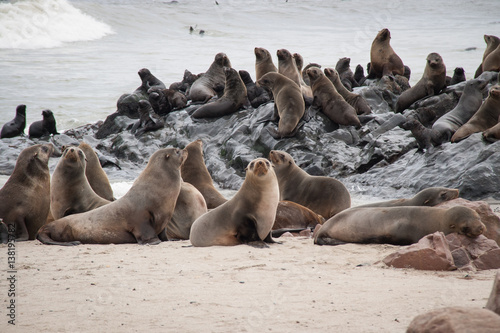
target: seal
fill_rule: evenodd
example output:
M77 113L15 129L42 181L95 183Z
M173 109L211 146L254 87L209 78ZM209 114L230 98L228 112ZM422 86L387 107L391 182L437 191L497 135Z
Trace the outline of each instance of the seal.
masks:
M306 207L291 201L284 200L279 202L277 209L276 216L272 229L273 231L283 229L314 228L318 224L323 224L325 221L325 219L310 209Z
M221 52L221 53L216 54L214 60L208 70L197 79L191 86L187 98L193 102L199 102L204 103L224 90L225 76L223 68L232 66L226 54Z
M202 140L198 139L188 144L185 148L188 152L188 156L181 168L182 179L196 187L203 196L206 202L207 208L210 209L216 208L226 202L228 200L213 186L213 181L204 161Z
M26 126L26 105L21 104L17 106L16 111L16 115L14 119L4 124L0 132L0 138L10 138L18 136L23 134Z
M166 88L165 84L151 73L149 69L145 68L143 68L138 71L138 74L141 80L141 85L136 89L134 93L138 93L142 94L145 98L147 98L149 89L153 88L154 87L164 89Z
M315 237L314 243L320 245L338 245L346 243L372 243L402 245L409 245L417 242L423 237L438 231L448 234L454 232L474 238L483 233L485 227L477 213L472 209L462 206L455 206L447 209L432 207L422 207L406 206L404 207L373 207L359 208L355 207L341 212L325 222Z
M240 109L247 101L247 90L245 85L239 74L235 69L228 67L224 67L225 83L224 95L220 98L212 102L206 104L197 109L191 116L193 118L215 118L220 117L234 113Z
M357 115L364 115L369 114L372 112L370 107L364 98L358 94L353 93L346 89L344 85L341 83L339 74L335 69L331 68L325 68L324 71L325 76L332 82L334 86L337 91L344 99L348 104L355 108Z
M387 207L410 206L425 206L432 207L444 202L458 198L459 194L459 190L440 187L431 187L423 190L419 192L413 197L409 199L398 199L380 202L371 203L358 206L355 208L368 207Z
M352 88L360 86L354 78L354 74L350 68L350 62L351 58L345 57L339 59L335 67L335 69L338 73L340 77L340 80L343 85L348 91L352 91Z
M321 65L320 65L316 63L309 63L309 64L305 66L301 73L302 75L302 79L306 84L310 86L310 83L309 78L307 74L307 69L311 68L312 67L316 67L321 68Z
M483 63L486 57L494 50L500 45L500 38L497 37L492 35L484 35L484 41L486 42L487 46L484 52L483 56L482 61L475 73L474 78L478 77L482 74L483 70Z
M365 76L363 66L360 64L358 64L355 69L354 76L354 78L358 84L358 86L361 86L365 79Z
M254 50L256 61L255 65L256 81L257 81L263 76L269 72L278 72L278 70L274 64L270 52L266 49L259 47L255 47Z
M114 201L113 191L111 185L107 176L100 163L99 157L97 155L90 145L82 141L78 146L84 153L86 158L86 162L85 175L91 187L96 194L105 199L109 201Z
M56 121L53 114L52 110L43 110L42 113L43 120L34 122L30 125L29 130L29 138L38 138L46 136L59 134L56 128Z
M187 240L189 237L191 226L195 220L208 211L204 197L194 186L186 182L181 182L181 189L177 199L172 219L167 224L165 231L167 240ZM165 240L161 236L160 239Z
M488 129L482 133L482 136L484 140L488 142L493 143L499 140L500 140L500 116L498 122L495 126L494 126Z
M278 63L278 72L283 75L290 79L299 86L302 94L305 99L313 98L311 87L302 84L301 76L298 71L297 66L294 59L292 55L288 50L284 49L280 49L277 51Z
M385 75L404 75L404 66L400 57L395 53L390 44L391 35L389 29L382 29L377 35L372 43L370 53L370 66L369 73L367 78L373 79L374 78L381 78Z
M0 218L10 227L15 227L17 241L33 240L38 229L46 222L50 207L50 174L48 164L49 158L52 154L54 149L52 144L38 144L33 146L26 148L19 154L13 172L5 184L0 190Z
M180 166L187 156L187 151L173 148L165 148L157 151L151 156L146 167L141 173L127 193L121 198L106 205L84 213L70 215L41 226L36 238L45 244L56 245L77 245L81 243L108 244L130 243L149 244L157 244L161 242L158 236L163 230L173 214L177 198L179 194L181 185Z
M64 151L53 173L50 186L50 209L53 219L58 219L73 214L85 212L108 204L110 201L103 198L96 194L90 185L85 174L87 165L86 156L80 148L76 147L67 147Z
M484 72L490 71L499 72L500 70L500 45L498 45L484 60L482 66L483 73Z
M458 142L477 132L482 132L496 125L500 114L500 85L496 85L490 88L489 94L476 113L463 125L455 132L451 139L452 143Z
M404 91L399 97L396 103L395 112L400 113L407 109L414 102L427 96L431 96L439 94L441 90L445 88L446 84L446 67L441 56L437 53L430 53L426 59L426 66L422 77L414 86L409 89Z
M323 73L320 68L312 67L307 70L314 97L313 102L313 106L320 108L325 115L333 122L342 125L360 127L361 124L357 116L356 111L350 104L346 102L342 96L338 93L333 84Z
M270 98L268 93L263 87L257 86L253 80L248 72L244 70L238 70L239 74L246 87L248 100L254 109L261 105L270 101Z
M270 161L264 158L257 158L250 162L246 169L246 174L244 182L234 197L222 205L208 212L200 217L192 224L189 238L193 246L202 247L217 245L223 245L228 246L242 244L253 244L262 246L266 242L273 242L270 233L275 219L279 198L278 182Z
M295 202L308 208L327 219L350 207L351 203L350 195L346 187L338 180L330 177L318 176L311 176L299 167L288 153L277 150L272 150L269 154L269 158L272 162L275 168L275 172L278 179L280 194L280 200L286 200Z
M448 82L448 77L446 77L446 86L454 85L458 83L466 81L466 78L464 69L461 67L457 67L454 69L454 73Z
M279 118L278 130L269 130L270 134L275 138L291 137L295 135L300 127L298 125L305 112L305 103L299 86L294 82L280 73L270 72L257 81L258 85L271 89L274 100L274 119Z
M144 133L164 128L164 121L160 116L155 113L149 101L145 100L139 100L139 109L140 119L132 126L131 131L137 138L143 135Z

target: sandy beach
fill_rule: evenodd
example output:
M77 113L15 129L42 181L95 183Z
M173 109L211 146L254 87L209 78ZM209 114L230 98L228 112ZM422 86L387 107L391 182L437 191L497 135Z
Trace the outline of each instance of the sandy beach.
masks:
M390 245L365 245L349 244L335 247L314 245L311 237L280 238L283 243L260 249L248 246L197 248L191 247L189 241L165 242L157 246L121 245L83 245L72 247L49 246L33 241L15 243L16 256L15 269L15 297L6 297L8 291L7 244L0 245L2 263L1 290L3 301L0 326L2 332L125 332L151 331L156 332L309 332L323 330L343 332L403 332L415 316L435 308L450 306L484 307L491 291L495 270L470 273L457 271L437 272L389 268L380 261L399 247ZM7 307L12 299L16 302L15 327L8 324Z

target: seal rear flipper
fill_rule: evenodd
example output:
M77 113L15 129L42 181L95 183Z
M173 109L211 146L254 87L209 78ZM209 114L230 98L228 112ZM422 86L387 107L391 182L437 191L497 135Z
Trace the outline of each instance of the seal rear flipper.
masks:
M330 245L332 246L345 244L347 243L334 238L326 237L318 237L318 238L314 240L314 243L318 245Z
M51 238L49 229L48 231L45 225L41 227L36 236L36 240L37 239L42 243L48 245L72 246L73 246L82 244L81 243L80 241L76 241L64 242L55 241Z
M167 238L166 228L165 228L158 234L158 238L162 241L169 241L168 236Z
M263 241L263 242L271 244L282 244L282 242L276 241L272 238L272 230L266 237Z

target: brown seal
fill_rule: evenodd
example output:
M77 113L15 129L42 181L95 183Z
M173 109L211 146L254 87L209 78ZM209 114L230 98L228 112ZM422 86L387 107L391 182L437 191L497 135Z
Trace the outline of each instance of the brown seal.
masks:
M201 75L191 86L187 98L193 102L200 102L204 103L213 97L216 96L218 91L223 91L225 80L224 67L231 67L231 63L225 53L218 53L207 72Z
M254 51L256 58L255 68L256 76L256 81L260 79L261 77L269 72L278 72L278 70L274 64L271 55L269 51L263 48L255 47Z
M323 73L320 68L312 67L307 70L314 97L313 102L313 106L320 108L325 115L333 122L342 125L350 125L360 127L361 125L355 109L348 103L344 99L337 91L332 83Z
M151 156L146 167L141 173L127 193L121 198L106 205L84 213L70 215L47 224L40 228L36 238L45 244L58 245L77 245L81 243L93 243L97 244L122 243L157 244L161 242L158 236L164 229L174 213L175 204L181 188L180 166L187 156L187 151L173 148L165 148L157 151Z
M370 66L368 78L380 78L386 75L404 75L404 66L400 57L395 53L390 44L391 35L389 29L382 29L378 33L371 46L370 55Z
M428 96L438 95L442 89L444 89L446 85L446 67L441 56L437 53L430 53L426 59L426 66L422 78L412 87L401 94L396 103L395 112L400 113L407 109L410 105L418 100Z
M500 38L497 37L492 35L484 35L484 39L487 45L483 55L482 61L475 73L474 78L476 78L483 73L483 63L487 56L500 45Z
M86 156L80 148L74 147L67 147L64 151L53 173L50 188L50 208L53 219L58 219L68 215L85 212L108 204L110 201L103 198L96 194L90 185L85 174L87 162Z
M280 49L277 51L278 63L278 72L283 75L287 77L297 84L300 88L302 94L305 99L313 98L311 87L308 86L303 82L294 59L292 55L288 50L284 49Z
M386 207L409 206L425 206L432 207L444 202L458 198L459 194L459 190L440 187L431 187L423 190L419 192L413 197L409 199L398 199L380 202L371 203L358 206L356 208L365 207Z
M250 162L246 170L245 180L237 193L227 202L203 215L194 222L191 227L190 240L193 245L198 247L218 245L227 245L250 244L255 243L261 245L263 241L272 242L270 234L275 219L279 198L278 182L270 161L264 158L257 158Z
M46 222L50 207L50 174L48 164L49 159L54 149L52 144L39 144L24 149L18 156L13 172L5 184L0 190L0 218L9 226L9 230L15 229L16 241L33 240L38 229Z
M475 133L484 131L496 125L500 115L500 85L496 85L491 87L488 96L479 109L469 120L469 121L459 128L455 133L451 139L451 142L458 142L466 138L472 134Z
M432 207L405 206L403 207L379 207L353 208L343 211L325 222L315 237L314 243L320 245L337 245L347 243L384 243L398 245L407 245L418 242L424 236L440 231L446 234L454 232L474 238L483 233L485 227L478 214L472 209L458 205L448 209Z
M245 85L239 74L234 68L224 67L225 81L224 95L220 98L212 102L206 104L197 109L191 116L193 118L211 118L220 117L231 114L239 110L247 101L247 90Z
M344 210L350 207L351 203L350 195L346 187L339 181L331 177L317 176L311 176L294 163L293 158L286 152L276 150L272 150L268 155L275 168L275 172L278 179L280 192L280 199L295 202L308 208L327 219Z
M226 202L228 200L213 186L213 181L204 161L202 140L198 139L188 144L185 148L188 152L188 156L181 168L182 179L197 188L204 197L208 209L212 209L217 207Z
M482 133L482 135L483 139L489 142L493 143L499 140L500 140L500 117L499 115L498 123L494 126L488 129Z
M257 81L258 85L271 89L274 99L274 117L279 118L278 131L270 131L271 135L276 138L290 137L295 135L298 130L298 124L305 112L305 103L299 86L282 74L270 72Z
M358 94L349 91L345 87L340 80L339 74L335 69L331 68L325 68L324 71L325 76L332 82L334 86L337 91L344 99L347 103L354 107L358 115L365 115L371 113L371 108L363 97Z
M482 66L482 67L483 72L490 71L500 72L500 45L498 45L484 60Z
M350 62L351 58L345 57L339 59L335 67L335 69L338 73L340 77L340 80L343 85L348 91L352 91L352 88L360 86L354 78L354 74L350 68Z
M276 217L273 225L272 230L285 229L310 228L314 227L318 224L322 224L326 221L324 218L305 206L299 204L291 201L284 200L279 202L277 209Z
M98 157L96 153L88 143L82 141L78 146L84 153L86 158L86 162L85 174L90 185L96 194L105 199L109 201L114 201L113 191L111 185L107 176L101 165Z

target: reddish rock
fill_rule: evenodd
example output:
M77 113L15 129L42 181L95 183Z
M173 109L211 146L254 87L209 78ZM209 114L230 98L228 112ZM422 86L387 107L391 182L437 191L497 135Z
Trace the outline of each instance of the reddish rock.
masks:
M463 271L476 271L476 267L472 264L472 260L466 249L462 248L458 248L450 252L451 253L453 258L454 264L457 268Z
M449 208L455 206L464 206L475 210L480 216L481 220L485 225L487 230L483 233L487 238L495 240L500 245L500 217L495 214L492 210L487 202L483 201L469 201L461 198L457 198L440 204L435 207Z
M383 261L386 265L398 268L413 268L423 270L452 270L456 269L454 264L452 255L445 237L442 232L436 232L436 233L428 235L419 240L419 242L411 245L387 256Z
M492 291L486 305L486 309L490 310L494 312L499 315L500 315L500 271L496 274L493 286Z
M293 237L294 237L292 233L290 232L287 232L283 233L280 237L280 238L284 237L282 238Z
M308 229L303 230L299 232L299 236L309 237L310 239L312 232L311 233L311 229L308 228Z
M481 235L476 238L470 238L464 235L460 235L455 233L451 233L446 236L454 261L456 267L465 270L479 270L496 269L500 268L500 248L496 242ZM470 267L471 264L473 268Z
M425 332L440 333L498 333L500 330L500 316L489 310L485 309L480 309L461 307L448 307L430 311L430 312L415 317L407 328L407 333L421 333Z

